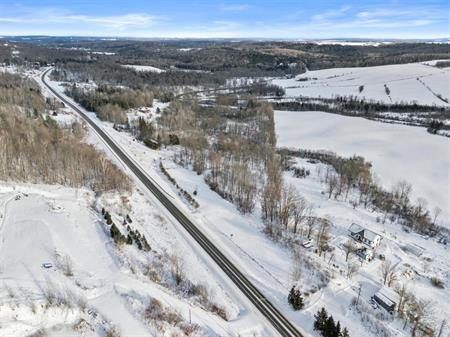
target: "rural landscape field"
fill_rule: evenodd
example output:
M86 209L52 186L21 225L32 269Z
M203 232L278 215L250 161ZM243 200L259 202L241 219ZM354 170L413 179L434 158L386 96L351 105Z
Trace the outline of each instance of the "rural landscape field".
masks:
M63 3L51 0L38 7L32 1L0 3L0 337L216 337L221 336L244 337L450 337L450 83L449 4L442 1L321 2L251 1L245 3L161 1L145 2L68 1Z

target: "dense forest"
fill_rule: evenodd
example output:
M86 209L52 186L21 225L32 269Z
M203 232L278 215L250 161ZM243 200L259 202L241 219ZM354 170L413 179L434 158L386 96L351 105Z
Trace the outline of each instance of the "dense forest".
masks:
M97 192L112 190L127 190L131 188L128 178L113 164L91 146L83 142L84 128L78 123L74 123L68 128L61 128L52 118L47 115L49 104L43 97L38 86L34 81L25 79L19 76L6 73L0 73L0 180L38 183L57 184L74 187L88 187Z
M69 69L85 77L95 76L99 79L118 83L128 77L133 77L128 82L155 84L167 83L169 86L175 82L180 85L217 84L234 77L250 77L279 76L302 73L307 69L312 70L336 67L357 67L416 62L434 59L448 59L450 48L449 44L409 43L393 43L374 46L347 46L332 44L321 44L305 42L282 42L270 41L264 42L217 40L161 40L149 41L128 39L109 41L92 38L54 38L37 37L24 40L17 37L17 42L0 48L0 62L19 64L28 62L41 64L55 63L59 69ZM166 74L143 73L121 70L120 65L127 64L149 65L171 71ZM11 50L17 50L19 54L12 54Z

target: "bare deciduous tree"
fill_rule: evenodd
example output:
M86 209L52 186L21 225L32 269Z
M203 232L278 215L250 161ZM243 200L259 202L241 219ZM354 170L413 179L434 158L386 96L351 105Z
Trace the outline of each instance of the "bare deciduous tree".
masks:
M330 239L330 232L329 234L330 228L330 223L326 220L325 219L321 221L317 234L317 238L316 238L319 256L321 256L323 251L328 247L328 243Z
M345 254L345 261L347 262L350 255L350 254L354 253L357 249L357 245L355 243L353 239L349 239L346 243L344 243L343 247Z
M170 256L171 268L172 274L177 285L178 285L183 281L184 277L184 264L182 258L176 253L175 253Z
M392 264L392 262L388 260L384 260L381 265L380 267L380 271L383 279L383 284L389 283L388 284L389 287L396 278L396 265Z
M359 265L356 263L351 261L347 261L347 275L346 275L348 279L351 279L355 273L359 270Z
M410 310L409 314L409 318L412 323L411 333L412 337L416 337L417 331L420 327L426 328L425 327L430 321L433 317L434 309L434 305L431 300L427 300L415 299L409 306Z
M438 218L442 212L442 209L439 207L435 207L433 210L433 225L436 225L436 222Z

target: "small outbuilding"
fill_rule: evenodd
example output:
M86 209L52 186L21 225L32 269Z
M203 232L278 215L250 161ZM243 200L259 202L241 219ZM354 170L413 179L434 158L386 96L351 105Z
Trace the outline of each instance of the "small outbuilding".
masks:
M398 299L398 295L389 289L382 287L382 288L378 290L378 292L373 295L372 300L374 302L380 307L381 307L391 314L397 309Z

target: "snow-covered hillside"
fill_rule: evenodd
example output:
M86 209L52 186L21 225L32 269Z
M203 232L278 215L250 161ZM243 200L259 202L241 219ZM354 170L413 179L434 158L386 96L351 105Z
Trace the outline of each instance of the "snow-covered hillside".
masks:
M356 68L335 68L312 71L308 71L291 79L276 79L271 82L285 88L287 97L296 97L300 96L330 98L337 96L350 96L389 103L414 103L428 105L449 106L450 98L450 68L438 68L426 63L404 64Z
M26 336L42 328L51 336L104 336L107 330L116 329L123 336L156 336L188 327L190 320L199 327L192 330L193 336L259 334L265 327L258 322L262 318L247 311L248 303L235 295L233 288L216 270L184 234L175 227L149 198L148 194L138 189L130 195L107 194L98 199L88 190L72 189L55 186L0 183L0 337ZM147 238L152 249L149 253L137 249L135 245L116 246L110 236L109 229L100 213L102 206L109 210L119 227L121 214L128 211L132 220L129 224ZM208 293L206 300L218 303L226 310L230 322L225 321L215 314L205 309L204 304L185 290L172 289L165 283L170 277L170 267L174 256L178 257L184 278L198 285L203 285ZM153 299L179 316L180 324L142 318ZM156 281L150 274L143 276L140 271L143 267L153 271L160 281Z
M405 180L412 184L414 198L423 197L428 201L431 209L436 206L444 210L445 215L441 219L443 224L450 228L450 196L449 192L450 180L450 138L428 134L423 128L376 122L356 117L349 117L322 112L275 111L275 122L278 146L316 150L328 150L344 156L360 155L373 164L373 170L378 176L382 185L389 188L395 183L401 180Z

